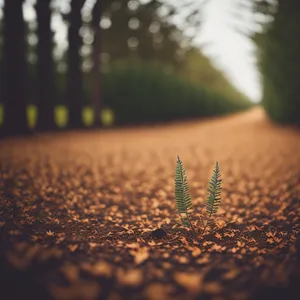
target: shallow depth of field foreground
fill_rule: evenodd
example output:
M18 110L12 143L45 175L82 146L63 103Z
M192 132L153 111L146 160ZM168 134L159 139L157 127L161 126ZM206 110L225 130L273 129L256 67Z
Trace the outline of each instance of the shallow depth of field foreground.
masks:
M270 123L261 109L256 108L247 112L212 120L148 127L35 135L31 137L5 139L0 142L1 181L0 186L1 267L0 272L0 299L7 299L45 299L189 299L299 299L300 257L300 230L300 132L291 127L279 127ZM221 206L216 216L216 228L213 233L210 229L197 242L188 229L176 226L177 215L174 192L174 171L177 153L182 158L186 169L196 214L204 214L206 189L215 161L219 161L223 182ZM153 231L161 226L168 235L162 237L156 236Z

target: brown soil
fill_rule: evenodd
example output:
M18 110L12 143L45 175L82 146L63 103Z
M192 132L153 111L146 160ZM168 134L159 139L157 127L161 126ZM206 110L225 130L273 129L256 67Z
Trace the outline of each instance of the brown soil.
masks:
M260 108L248 112L218 119L150 127L48 134L38 134L28 138L13 138L0 141L0 299L147 299L151 300L188 299L300 299L300 132L290 127L280 127L270 123ZM200 228L199 215L205 215L204 205L207 185L216 160L218 160L223 180L222 203L216 217L216 226L196 241L188 229L176 226L177 216L174 195L174 171L178 153L186 169L194 206L198 209L194 213L194 227Z

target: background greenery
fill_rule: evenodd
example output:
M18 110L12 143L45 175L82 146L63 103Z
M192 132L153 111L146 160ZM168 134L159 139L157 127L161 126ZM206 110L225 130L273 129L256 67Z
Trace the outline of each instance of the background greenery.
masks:
M251 102L237 93L234 97L230 96L231 92L226 94L226 85L224 85L224 92L220 93L217 89L208 88L182 78L179 75L169 74L162 70L148 65L137 65L136 67L120 66L116 67L110 72L103 75L103 98L104 108L101 113L101 118L104 126L132 124L138 124L152 122L157 122L222 115L246 109L252 106ZM86 99L82 114L84 125L88 127L93 125L94 119L93 110L90 99L90 92L87 88L85 91ZM68 111L66 106L61 103L57 103L54 107L55 114L55 122L61 129L67 125L67 119ZM37 106L31 103L27 108L27 116L30 128L34 128L37 121ZM1 126L3 115L3 104L0 107L0 124ZM62 92L57 99L63 99Z
M272 120L281 123L300 123L300 87L299 83L300 73L300 13L300 2L296 0L279 0L272 2L258 1L257 11L263 13L268 16L270 21L264 24L264 28L262 32L256 34L253 38L258 47L258 58L261 74L263 86L263 94L262 103L266 111Z
M199 49L193 47L192 36L185 34L185 28L193 28L197 31L201 26L201 6L192 7L193 2L185 1L175 4L166 4L157 0L142 2L135 0L97 0L90 8L85 0L70 0L70 11L63 10L64 0L58 1L45 0L35 3L26 1L25 5L31 5L36 14L35 19L25 21L22 12L23 1L5 1L0 26L0 114L1 134L9 135L29 133L28 127L41 131L67 127L76 128L148 123L223 115L246 109L252 106L249 100L232 86L226 78ZM257 53L263 86L263 98L262 103L270 117L276 122L299 123L300 93L298 81L300 69L300 42L299 38L300 18L298 14L300 10L299 2L295 0L286 1L280 0L270 2L261 0L243 1L251 4L255 12L269 17L262 25L263 30L258 32L252 37L258 46ZM65 46L56 44L51 26L51 17L60 18L67 31ZM184 8L188 12L181 27L177 26L170 20Z

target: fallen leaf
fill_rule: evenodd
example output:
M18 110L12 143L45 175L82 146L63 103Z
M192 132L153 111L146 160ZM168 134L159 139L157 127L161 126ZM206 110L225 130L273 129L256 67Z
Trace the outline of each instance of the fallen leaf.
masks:
M189 245L185 237L181 237L180 239L181 241L184 245L189 246Z
M209 262L210 260L210 256L206 254L204 255L202 255L201 258L197 259L197 264L205 264Z
M54 236L54 232L53 232L50 230L49 229L46 233L47 236Z
M125 245L126 248L135 249L139 248L140 246L140 244L138 243L129 243Z
M134 253L134 262L137 266L138 265L142 263L149 258L149 254L148 249L144 247L144 248L137 249L139 250Z
M64 275L68 281L72 283L78 281L79 277L79 268L72 264L66 264L62 266L60 270Z
M242 248L243 247L245 246L245 243L240 241L237 241L237 246Z
M77 244L73 244L75 245L68 245L68 250L69 248L70 252L75 252L78 248L79 245Z
M172 291L172 287L169 285L164 284L160 283L150 283L145 289L145 296L146 296L148 300L165 300L169 298L169 295Z
M179 272L174 274L174 278L176 282L187 290L192 293L196 293L200 291L201 291L203 284L203 275L202 275L198 273L179 273Z
M216 233L215 236L216 238L221 239L222 239L222 236L218 233Z
M216 226L220 229L222 229L226 226L226 222L224 220L220 219L215 221Z
M98 244L96 243L90 242L89 245L91 249L95 248Z
M189 261L187 257L183 256L178 256L180 257L177 257L178 262L184 264L188 263Z
M223 287L220 283L216 282L208 282L204 284L204 291L209 294L213 294L214 295L219 294L223 291Z
M236 278L239 273L238 269L233 268L231 269L226 273L222 275L222 278L225 280L231 280L235 278Z
M201 249L197 247L192 247L192 256L194 257L198 257L201 253Z
M112 274L113 270L112 266L108 263L104 261L98 261L93 267L93 271L95 275L97 275L106 277L110 277Z
M119 283L126 286L137 286L141 284L143 280L143 275L141 270L137 269L132 269L126 270L122 269L118 269L116 273L117 278Z

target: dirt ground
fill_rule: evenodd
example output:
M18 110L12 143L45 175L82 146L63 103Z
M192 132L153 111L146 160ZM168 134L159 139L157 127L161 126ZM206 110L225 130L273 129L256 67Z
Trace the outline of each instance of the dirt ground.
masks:
M224 118L135 128L39 134L29 137L0 140L0 299L107 299L111 300L134 299L164 300L171 299L300 299L300 130L287 126L281 127L270 123L260 108ZM215 218L215 226L196 240L188 229L178 226L174 192L174 175L177 153L181 157L186 170L194 206L193 223L196 228L200 228L199 216L205 216L206 187L217 159L223 181L221 206Z

